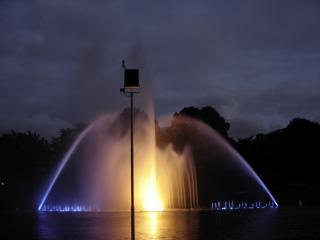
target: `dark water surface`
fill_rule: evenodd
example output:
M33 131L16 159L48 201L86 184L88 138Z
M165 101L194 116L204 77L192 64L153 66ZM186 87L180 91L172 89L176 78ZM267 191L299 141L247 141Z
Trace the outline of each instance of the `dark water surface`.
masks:
M266 239L271 240L311 239L320 240L320 208L280 208L278 209L268 209L227 212L205 211L180 211L158 212L146 212L136 213L136 239L179 239L192 240L205 239L228 240L262 240ZM119 239L130 239L130 213L30 213L28 214L1 214L0 239L77 239L81 240L106 239L118 240Z

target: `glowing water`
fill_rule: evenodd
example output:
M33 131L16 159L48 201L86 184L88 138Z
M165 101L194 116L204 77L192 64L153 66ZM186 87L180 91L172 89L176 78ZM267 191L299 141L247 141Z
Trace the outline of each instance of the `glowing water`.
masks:
M84 130L75 141L64 157L40 203L38 210L45 210L44 205L50 209L54 206L70 206L78 204L96 209L111 210L128 210L130 206L130 182L129 133L126 125L127 115L107 116L96 121ZM164 150L157 149L155 143L155 136L154 121L138 114L135 121L135 209L146 211L161 211L168 207L183 208L197 208L196 175L192 160L187 151L181 154L176 153L170 145ZM73 172L75 168L69 164L82 165L83 170L88 165L85 176L80 179L85 180L78 183L80 185L66 191L61 190L69 180L63 179L72 176L78 176ZM79 146L86 139L85 148L94 150L89 152L84 161L74 164L79 159L71 159ZM69 196L70 192L76 189L81 189L80 199L76 203L73 195ZM60 179L60 185L55 183Z
M232 179L236 182L242 178L247 178L252 182L256 182L259 189L265 193L275 206L279 206L271 193L262 181L244 159L221 137L213 130L203 123L186 118L180 118L175 123L178 128L186 126L194 131L194 138L203 145L208 145L202 154L210 161L217 164L216 182L202 183L199 187L197 172L194 163L192 146L185 145L178 153L170 143L164 148L157 147L155 141L154 115L151 110L151 117L136 111L134 136L135 146L135 204L136 210L149 211L159 211L172 208L199 208L198 197L198 190L206 184L213 190L220 191L215 193L216 201L220 197L220 193L238 191L237 187L227 183ZM62 160L39 205L38 210L63 211L70 210L74 211L121 210L130 210L130 156L128 122L128 110L122 113L114 115L107 115L99 119L86 128L78 137L72 145ZM225 177L224 170L229 168L234 169L243 175L238 179L233 175L228 176L227 182L220 181L220 176Z
M66 164L78 145L81 141L91 129L94 125L94 123L93 123L85 129L76 139L72 145L63 158L58 168L54 174L53 178L50 183L42 199L38 208L39 212L40 211L48 196L51 190L60 174Z

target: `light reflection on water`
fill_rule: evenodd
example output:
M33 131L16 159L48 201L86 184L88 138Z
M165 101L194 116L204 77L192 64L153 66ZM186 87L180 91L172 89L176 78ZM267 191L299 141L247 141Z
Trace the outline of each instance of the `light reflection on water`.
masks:
M159 237L159 233L160 227L158 221L159 213L157 212L151 212L147 213L147 215L148 220L146 221L144 221L145 226L142 228L146 230L144 231L147 232L149 236L147 237L154 239L158 239Z
M184 239L188 240L205 239L228 239L240 235L245 235L251 238L237 238L240 239L252 239L251 237L256 237L256 231L252 231L252 224L264 228L264 237L268 236L268 232L273 232L268 228L272 225L269 220L276 214L276 210L270 210L253 214L252 212L234 213L229 212L222 213L211 211L180 211L158 212L136 212L135 229L136 239ZM130 214L126 212L120 213L43 213L39 214L39 224L38 233L40 239L72 239L131 239L130 232Z
M209 239L222 240L265 240L276 239L280 240L301 239L320 239L320 231L317 226L320 221L320 208L282 208L278 209L267 209L230 212L202 211L180 211L158 212L136 212L135 231L137 240L162 239L205 240ZM1 218L6 220L0 224L0 239L41 239L45 240L62 239L72 239L83 240L102 239L100 240L110 239L114 240L131 239L130 234L130 212L99 213L54 213L20 214L2 215Z

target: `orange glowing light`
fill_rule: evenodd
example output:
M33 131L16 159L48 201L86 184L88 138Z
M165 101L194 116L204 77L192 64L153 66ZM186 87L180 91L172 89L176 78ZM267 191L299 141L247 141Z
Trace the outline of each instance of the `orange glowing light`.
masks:
M142 210L145 211L163 211L164 209L164 205L162 201L161 196L158 190L155 178L155 175L150 175L148 179L146 179L142 185L141 192Z
M149 188L146 193L145 198L143 201L143 210L146 211L163 211L164 209L164 207L160 198L159 199L159 194L157 193L157 189L153 188Z

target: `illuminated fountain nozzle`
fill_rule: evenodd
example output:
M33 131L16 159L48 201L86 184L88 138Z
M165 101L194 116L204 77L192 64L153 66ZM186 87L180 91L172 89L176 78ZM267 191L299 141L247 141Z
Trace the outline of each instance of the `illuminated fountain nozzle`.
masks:
M153 188L154 189L149 189L149 190L144 197L145 197L143 200L143 210L146 211L163 211L164 209L164 207L159 195L157 191L157 189Z

